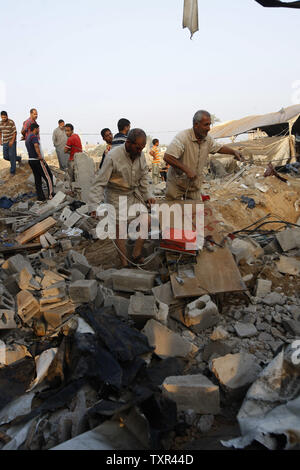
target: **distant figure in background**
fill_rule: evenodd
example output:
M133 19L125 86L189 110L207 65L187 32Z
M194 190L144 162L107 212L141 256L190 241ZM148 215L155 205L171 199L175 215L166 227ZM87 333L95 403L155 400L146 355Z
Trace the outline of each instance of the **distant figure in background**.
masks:
M70 179L70 183L74 182L75 180L74 169L74 155L77 153L81 153L82 151L82 145L80 137L76 134L74 132L74 128L72 124L69 123L65 125L65 132L68 139L67 140L64 151L69 154L68 167L68 174Z
M63 120L59 120L58 122L58 126L53 132L52 141L53 139L53 144L55 148L57 155L60 169L64 171L67 170L68 166L68 158L69 158L68 154L64 151L68 138L66 135L65 128L65 124Z
M25 144L28 152L29 158L29 164L31 168L34 175L35 183L37 194L38 201L44 201L47 199L44 194L42 187L42 178L44 179L47 185L48 191L48 199L52 199L54 195L54 189L52 172L51 171L44 159L41 152L38 134L39 134L39 126L36 122L30 125L30 131L26 139Z
M166 182L167 180L167 173L170 167L170 165L166 163L165 166L162 167L160 171L160 173L162 180Z
M106 156L109 151L111 150L112 146L113 137L112 133L109 128L105 128L101 130L101 135L103 139L106 143L106 148L102 156L102 157L99 169L101 169L104 162Z
M16 155L17 150L16 147L16 140L17 132L15 124L13 120L8 119L8 115L6 111L1 111L0 132L0 143L3 147L3 158L8 161L10 161L10 172L11 176L14 176L16 172L16 162L21 162L21 157Z
M149 153L152 157L152 180L153 184L158 184L159 182L160 168L160 156L159 145L159 141L158 139L154 139L152 143L153 145Z
M21 129L22 139L20 140L26 140L26 139L31 132L30 129L30 127L34 122L35 124L38 116L38 113L36 109L34 108L33 107L30 111L30 116L23 124L22 131ZM39 132L38 130L38 134L37 135L39 139L40 137Z
M114 137L112 143L112 148L114 148L125 143L127 139L127 136L129 132L131 127L131 122L127 119L123 118L118 121L118 122L117 126L119 131Z

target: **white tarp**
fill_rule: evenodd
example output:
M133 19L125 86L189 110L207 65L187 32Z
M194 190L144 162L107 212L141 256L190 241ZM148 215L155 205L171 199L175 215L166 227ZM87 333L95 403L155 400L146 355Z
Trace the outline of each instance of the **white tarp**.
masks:
M211 129L210 134L213 138L225 138L238 135L247 132L251 130L273 125L286 123L293 124L300 115L300 104L283 108L278 112L261 115L257 115L247 116L241 119L226 122L215 126Z
M187 28L186 27L190 30L191 34L191 39L195 32L199 30L198 23L198 0L184 0L183 24L183 28Z

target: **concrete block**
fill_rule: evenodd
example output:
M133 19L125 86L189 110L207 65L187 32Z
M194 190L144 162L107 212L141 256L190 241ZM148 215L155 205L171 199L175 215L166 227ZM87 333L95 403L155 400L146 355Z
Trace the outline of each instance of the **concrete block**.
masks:
M291 229L289 228L285 230L276 234L276 238L284 252L291 250L295 248L300 248L300 229L294 228L296 229Z
M0 330L12 329L17 328L17 326L15 320L15 312L12 310L10 310L0 309Z
M162 392L164 396L176 402L178 411L183 411L191 409L200 414L208 415L207 414L217 415L220 411L220 404L219 387L213 384L208 378L201 374L196 375L176 376L166 378L162 387Z
M135 323L144 325L148 320L153 319L157 319L158 307L154 296L148 296L141 293L137 293L130 297L130 303L128 313L131 318L135 321Z
M16 296L21 289L20 288L18 284L18 274L13 274L15 275L8 276L3 282L3 284L7 290L12 296Z
M184 320L185 324L189 327L197 324L197 329L203 330L211 327L215 325L219 322L220 318L217 306L212 302L210 296L205 295L187 305L185 313Z
M155 347L155 352L158 356L162 358L173 357L186 357L190 354L194 354L199 350L196 346L189 341L179 335L180 334L175 333L162 324L155 320L149 320L144 327L143 332L147 337L150 345Z
M257 283L255 292L255 296L261 298L262 298L271 293L272 281L261 279L257 279Z
M14 310L15 308L15 297L8 292L3 285L0 285L0 310L1 308L3 309Z
M97 279L102 282L105 287L113 289L113 282L112 275L119 272L119 270L114 268L111 268L106 270L101 271L96 274L96 279Z
M259 333L258 332L255 326L251 323L247 323L237 322L234 326L235 329L237 334L240 338L252 337L257 335Z
M156 273L147 272L141 271L137 269L122 269L112 275L113 283L113 289L117 291L132 292L138 291L147 292L153 288L155 280Z
M223 357L217 358L212 360L212 371L222 386L229 391L234 391L248 386L254 382L261 371L261 367L257 363L257 358L253 355L242 352L237 354L229 354Z
M59 218L59 220L65 223L65 222L72 214L73 213L69 207L65 207L62 212Z
M54 208L58 207L61 204L65 201L66 197L66 196L62 191L58 191L54 197L50 200L48 201L48 205L49 205Z
M35 299L31 293L25 290L20 292L17 296L18 315L24 323L30 323L30 320L34 317L39 318L41 315L39 302Z
M90 191L95 175L95 171L94 160L90 157L84 153L76 153L74 157L74 170L75 180L81 191L81 196L80 200L86 203L90 202L89 201Z
M72 250L72 241L70 240L60 240L60 242L59 242L61 247L63 251L67 251Z
M76 269L83 273L85 277L86 276L91 268L85 256L73 250L70 250L67 255L65 266L68 268Z
M12 274L19 273L22 269L27 268L27 269L33 276L35 273L29 261L21 255L17 254L17 255L13 256L8 259L2 264L2 268L8 272L10 274Z
M80 280L70 284L69 289L69 294L71 298L74 303L87 303L92 301L96 298L97 294L97 282L94 280Z
M82 216L75 211L64 221L64 225L69 228L73 227L81 218Z
M120 296L107 296L105 300L104 306L106 307L113 306L117 315L121 317L128 318L128 315L130 300Z
M71 281L74 282L76 281L85 279L85 275L80 271L77 269L72 269L70 270L71 272Z

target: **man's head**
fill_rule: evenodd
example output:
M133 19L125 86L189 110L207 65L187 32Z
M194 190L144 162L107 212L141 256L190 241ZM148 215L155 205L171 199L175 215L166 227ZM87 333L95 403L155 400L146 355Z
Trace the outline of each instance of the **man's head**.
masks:
M202 110L196 112L193 119L193 127L195 134L198 139L204 139L207 135L210 130L211 122L211 116L209 112Z
M6 122L8 120L8 116L6 111L1 111L1 118L2 122Z
M31 123L30 129L33 134L37 135L39 131L39 125L37 123L33 123L32 125Z
M64 120L60 119L58 122L59 127L62 129L64 129L65 125Z
M124 118L123 118L119 120L117 125L119 132L125 135L127 135L129 133L131 124L129 120Z
M157 139L153 139L152 144L154 146L159 146L159 140Z
M69 123L65 125L65 132L67 136L68 137L69 137L73 134L74 128L72 124Z
M129 132L125 145L126 150L130 155L131 159L135 159L141 156L142 151L146 145L146 136L145 132L141 129L136 128L138 129L133 129Z
M112 133L109 128L105 128L101 130L101 135L103 139L106 143L110 145L112 143L113 137Z
M36 109L34 108L33 107L30 111L30 116L33 121L37 121L36 120L38 116L38 113Z

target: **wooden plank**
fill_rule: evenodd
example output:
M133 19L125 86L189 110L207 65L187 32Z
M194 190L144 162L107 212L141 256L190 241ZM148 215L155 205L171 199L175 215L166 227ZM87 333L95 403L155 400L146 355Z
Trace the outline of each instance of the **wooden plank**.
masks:
M179 274L175 273L171 274L171 283L175 299L187 297L199 297L205 294L215 294L229 292L241 292L247 289L241 277L239 270L229 249L227 247L223 248L217 248L213 253L205 249L197 256L197 263L194 267L196 277L192 279L184 276L179 276L184 280L184 284L180 285L176 278Z
M11 254L23 252L27 250L32 250L37 249L35 250L40 250L42 247L40 243L33 243L29 244L21 246L17 245L18 246L0 248L0 253L5 255L6 254Z
M45 233L46 232L55 225L56 225L56 220L51 217L48 218L30 228L23 233L16 237L16 241L22 245Z

